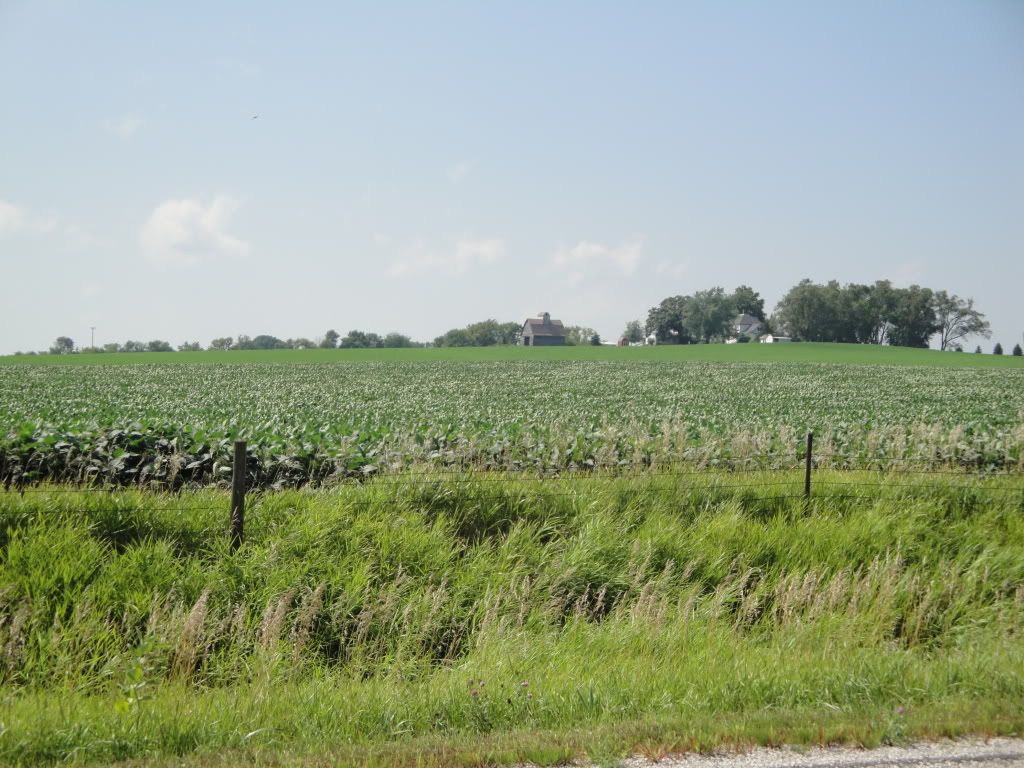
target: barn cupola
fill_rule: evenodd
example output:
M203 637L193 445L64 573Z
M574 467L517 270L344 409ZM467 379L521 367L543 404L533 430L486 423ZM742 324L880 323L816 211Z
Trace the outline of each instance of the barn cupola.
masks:
M550 318L550 314L547 312L543 312L542 315L543 323L546 327L547 326L551 324Z

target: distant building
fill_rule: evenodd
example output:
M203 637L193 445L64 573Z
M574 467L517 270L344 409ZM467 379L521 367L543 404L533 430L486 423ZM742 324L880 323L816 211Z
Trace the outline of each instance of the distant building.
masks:
M792 338L787 336L783 336L771 334L767 334L761 337L760 342L769 344L774 343L787 343L792 342Z
M764 330L764 325L762 321L756 317L745 313L737 316L731 323L731 334L724 342L728 344L736 343L741 339L751 340L760 338Z
M754 316L745 313L737 316L733 322L733 335L737 337L744 336L751 338L756 338L762 334L764 326L761 320Z
M530 318L526 320L523 326L520 342L521 346L555 346L566 345L566 332L561 320L552 320L548 312L543 312L540 318Z

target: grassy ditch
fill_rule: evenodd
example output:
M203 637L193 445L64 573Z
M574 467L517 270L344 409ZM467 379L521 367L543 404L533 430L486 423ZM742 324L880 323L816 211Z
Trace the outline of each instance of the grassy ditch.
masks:
M710 474L638 479L593 477L555 482L500 476L385 478L329 490L269 492L251 499L245 546L231 554L226 539L227 496L215 490L171 494L83 491L53 486L0 495L0 761L14 763L196 760L201 763L320 761L385 765L555 762L584 754L597 759L727 744L897 741L915 736L1024 731L1024 478L916 477L821 473L812 503L796 498L799 476Z

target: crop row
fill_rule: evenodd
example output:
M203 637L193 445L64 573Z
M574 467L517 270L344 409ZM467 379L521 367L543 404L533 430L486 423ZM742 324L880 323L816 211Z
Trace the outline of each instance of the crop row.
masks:
M313 484L418 465L473 466L507 470L560 471L564 469L651 466L678 462L730 466L789 467L800 461L803 432L814 430L820 463L830 466L951 465L978 468L1018 468L1024 463L1024 370L951 369L811 364L751 364L569 361L477 362L438 361L244 366L0 367L0 480L20 483L40 480L185 485L217 484L229 475L231 442L240 437L249 441L251 482L266 486Z

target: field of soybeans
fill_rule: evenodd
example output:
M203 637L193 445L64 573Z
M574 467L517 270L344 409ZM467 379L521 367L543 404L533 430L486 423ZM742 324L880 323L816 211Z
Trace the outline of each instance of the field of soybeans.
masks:
M414 465L540 471L659 466L674 463L787 467L798 461L806 430L815 432L818 460L826 466L857 468L895 463L1008 470L1024 465L1024 366L997 369L827 364L632 360L370 360L329 364L0 366L0 402L4 405L0 436L0 477L9 482L57 481L83 483L207 485L225 480L233 439L249 443L254 481L269 488L329 483L352 476L396 471Z
M615 766L623 757L783 744L896 744L919 738L1024 734L1024 366L1004 365L914 365L842 363L805 345L797 353L742 350L726 361L589 349L583 356L499 354L364 355L289 362L275 355L160 364L147 355L134 364L0 364L0 764L481 766L565 764L576 759ZM245 538L236 550L227 535L233 441L248 443ZM814 493L803 497L804 438L814 431Z

